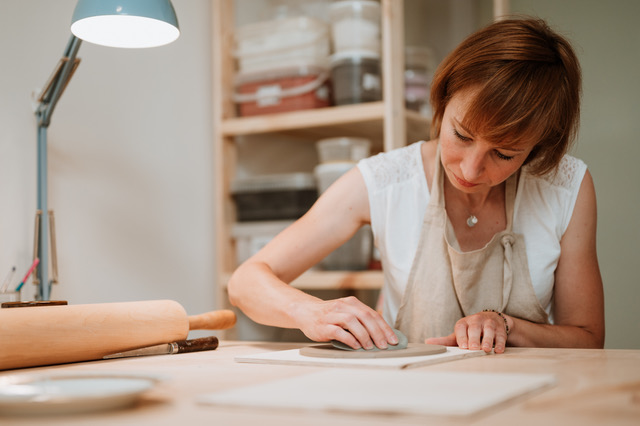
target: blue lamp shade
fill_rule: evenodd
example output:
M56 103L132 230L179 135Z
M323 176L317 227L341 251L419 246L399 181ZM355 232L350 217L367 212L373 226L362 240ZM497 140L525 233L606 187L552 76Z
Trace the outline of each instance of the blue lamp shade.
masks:
M71 26L71 32L77 37L87 42L111 47L132 48L154 47L164 45L172 42L178 38L180 33L176 14L170 0L79 0L73 14Z

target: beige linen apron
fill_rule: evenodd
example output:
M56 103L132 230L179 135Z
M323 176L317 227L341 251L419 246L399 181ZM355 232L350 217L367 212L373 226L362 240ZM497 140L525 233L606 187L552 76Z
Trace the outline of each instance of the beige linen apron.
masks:
M431 191L431 197L426 210L418 246L396 321L395 327L403 332L411 342L423 342L425 338L445 336L453 332L455 323L463 317L488 309L494 309L515 317L538 323L548 323L548 316L540 304L534 292L528 268L526 250L523 236L512 232L512 225L518 173L507 179L505 191L506 229L494 235L490 242L481 249L465 252L460 250L445 208L443 188L444 175L440 158L440 148L438 145L435 170Z

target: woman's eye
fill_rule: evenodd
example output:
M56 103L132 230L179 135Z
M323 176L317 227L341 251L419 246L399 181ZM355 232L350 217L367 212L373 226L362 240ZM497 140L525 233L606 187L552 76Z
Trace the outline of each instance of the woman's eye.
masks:
M459 140L467 142L472 140L472 138L465 136L464 136L461 134L455 129L453 129L453 132L456 138L460 139Z
M499 159L508 161L513 159L515 157L511 156L508 156L503 154L496 150L496 154Z

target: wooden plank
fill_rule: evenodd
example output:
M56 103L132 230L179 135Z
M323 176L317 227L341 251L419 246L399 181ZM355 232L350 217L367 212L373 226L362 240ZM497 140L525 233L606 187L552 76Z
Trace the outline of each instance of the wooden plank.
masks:
M382 288L384 280L382 271L319 271L311 270L304 273L290 284L292 287L304 290L333 290L337 289L352 290L376 290ZM222 280L225 289L231 275L229 273Z
M382 120L384 112L383 102L372 102L360 104L340 106L265 115L227 119L222 124L222 135L232 136L281 132L300 129L308 129L337 126L351 124L364 126Z
M392 0L381 0L382 55L383 94L384 104L384 150L388 151L407 145L407 139L405 122L404 85L404 1Z
M232 35L234 19L233 14L233 0L215 0L211 4L212 42L212 94L213 114L212 118L213 134L214 194L214 225L216 254L215 259L217 280L215 280L216 290L215 294L217 309L229 308L228 298L226 292L226 283L221 280L222 273L230 273L235 267L235 258L234 241L230 236L231 224L235 219L235 210L229 190L231 179L235 170L236 156L236 148L232 139L221 133L222 124L226 118L231 117L235 114L235 107L232 101L231 92L233 78Z

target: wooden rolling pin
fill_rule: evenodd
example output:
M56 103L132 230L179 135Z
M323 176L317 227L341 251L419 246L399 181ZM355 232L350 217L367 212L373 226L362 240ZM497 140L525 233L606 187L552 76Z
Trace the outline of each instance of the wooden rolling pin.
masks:
M0 309L0 370L101 359L108 354L186 339L190 330L202 329L219 330L232 327L236 320L234 312L229 310L219 310L189 317L180 303L169 300L59 306L43 306Z

